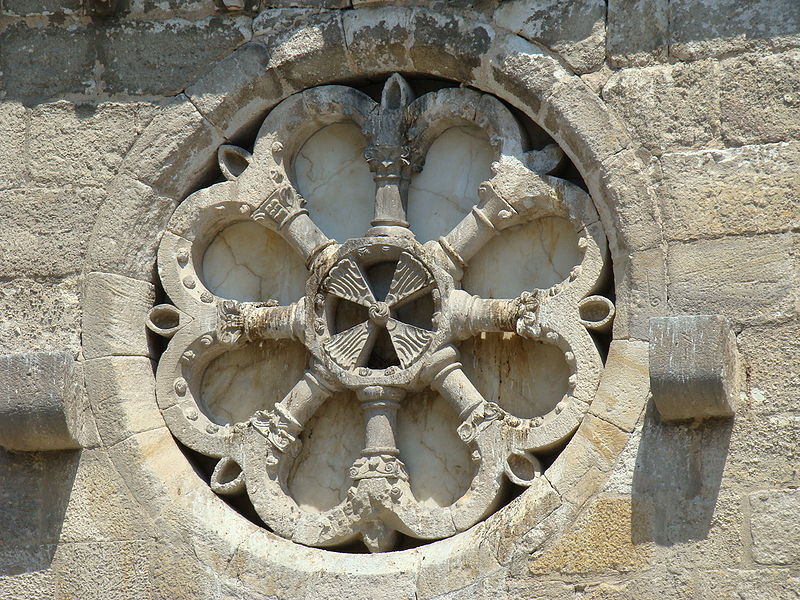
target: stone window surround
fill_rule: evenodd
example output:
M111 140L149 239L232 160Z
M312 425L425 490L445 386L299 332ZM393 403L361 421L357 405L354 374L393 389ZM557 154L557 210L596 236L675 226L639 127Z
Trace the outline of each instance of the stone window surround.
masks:
M278 569L302 577L324 570L327 576L405 574L458 561L473 562L475 580L508 562L515 553L531 553L572 520L586 500L599 489L625 445L648 399L648 327L650 317L664 315L666 305L664 266L660 220L648 187L648 176L624 127L581 79L565 70L555 56L526 40L490 25L423 9L380 8L316 14L313 24L255 38L215 67L150 124L129 153L95 225L86 266L83 335L88 398L102 441L130 490L149 514L179 528L188 547L203 561L218 568L217 557L239 556L258 569ZM218 147L258 121L270 108L293 93L321 84L384 76L396 71L455 80L499 97L528 114L562 147L582 174L607 232L615 276L617 314L610 351L595 402L572 440L543 477L505 508L462 534L415 549L381 555L346 555L300 546L257 527L227 506L197 477L166 428L155 401L154 381L128 375L129 361L150 362L144 324L155 299L152 272L156 259L157 235L177 203L196 187L215 160ZM167 206L158 227L131 228L130 223L153 223L157 206ZM467 555L478 552L494 559L469 560ZM447 568L447 578L459 579L458 570Z

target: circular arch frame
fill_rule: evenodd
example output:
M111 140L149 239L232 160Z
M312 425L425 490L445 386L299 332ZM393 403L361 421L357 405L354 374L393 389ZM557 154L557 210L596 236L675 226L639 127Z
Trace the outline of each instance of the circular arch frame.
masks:
M129 488L171 542L197 558L218 583L233 579L268 593L289 589L321 571L344 589L388 575L395 589L414 584L429 572L442 592L464 586L462 571L445 565L468 565L476 580L504 567L517 553L528 554L561 532L600 487L614 466L644 408L648 393L646 334L649 319L665 309L664 267L661 225L645 169L624 126L581 79L564 68L557 57L521 37L484 23L421 8L383 8L316 13L301 26L288 20L262 27L256 18L256 38L226 58L160 112L131 148L100 212L88 248L83 330L88 394L104 447ZM576 434L544 476L502 510L463 533L418 548L375 555L350 555L299 546L247 521L216 496L193 471L164 424L155 402L154 379L145 369L130 377L130 360L149 364L150 353L143 327L154 296L152 285L158 239L175 207L190 192L207 182L220 144L238 140L276 104L293 93L321 84L378 78L395 71L455 80L501 98L530 116L564 149L584 178L607 233L615 274L617 315L611 347L597 396ZM267 572L280 572L282 576L258 577Z

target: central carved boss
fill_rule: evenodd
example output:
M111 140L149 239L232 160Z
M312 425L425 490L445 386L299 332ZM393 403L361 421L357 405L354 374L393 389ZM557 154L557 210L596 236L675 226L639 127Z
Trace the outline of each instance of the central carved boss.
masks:
M447 537L474 525L497 508L505 479L527 486L542 472L535 453L551 450L569 438L585 414L597 388L603 363L588 330L608 327L614 306L602 296L593 296L606 260L605 236L589 196L573 184L548 175L563 157L556 145L525 153L522 130L508 110L494 98L468 89L445 89L414 99L409 85L398 75L391 76L384 87L380 104L352 88L325 85L290 97L272 111L262 125L253 154L232 145L220 148L220 164L227 181L192 194L176 211L159 249L159 270L165 290L175 305L159 305L151 311L148 327L172 339L158 367L158 402L169 428L182 443L207 456L219 458L210 486L219 494L247 493L260 517L275 533L303 544L327 547L360 537L373 552L392 549L397 533L428 540ZM376 183L375 214L365 237L337 243L315 225L290 181L291 160L308 136L325 125L347 119L360 125L369 142L365 154ZM551 412L529 419L518 418L483 398L460 367L457 343L484 332L511 332L559 347L570 370L568 391ZM447 128L465 123L484 129L496 151L492 178L480 186L480 203L444 237L421 245L406 222L409 182L433 140ZM284 307L273 301L244 302L216 297L205 286L197 265L208 240L226 225L249 218L278 232L302 255L310 272L304 299ZM514 299L482 299L460 289L460 281L471 257L491 238L508 228L544 217L563 217L574 225L581 260L565 281L545 290L531 290ZM431 508L416 501L395 438L397 409L407 394L430 386L452 405L459 417L458 435L471 452L474 470L470 489L450 506ZM207 419L198 387L206 366L218 355L242 344L291 337L304 343L310 354L309 369L293 389L270 409L256 412L248 421L218 425ZM300 445L302 428L327 398L342 388L354 391L365 414L365 440L361 456L350 468L351 487L340 505L319 513L301 509L288 492L287 476Z

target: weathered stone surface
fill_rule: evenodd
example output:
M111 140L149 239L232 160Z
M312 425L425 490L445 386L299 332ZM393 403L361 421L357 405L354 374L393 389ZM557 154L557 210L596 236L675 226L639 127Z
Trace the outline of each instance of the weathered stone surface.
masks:
M578 518L572 527L553 545L540 552L534 553L530 560L529 567L532 574L543 575L556 571L567 574L582 573L602 573L634 571L649 566L652 549L649 544L635 544L632 537L634 529L641 525L632 521L631 503L629 498L621 497L598 497Z
M519 34L527 39L549 47L565 59L574 72L581 74L597 70L604 61L605 53L605 29L606 6L602 0L572 0L568 2L560 2L553 0L513 0L509 2L503 2L493 16L497 24Z
M68 352L0 354L0 434L0 445L11 450L54 450L79 448L80 399L83 385L82 373L76 369L72 355Z
M96 30L82 25L71 27L41 27L42 23L37 21L30 27L23 21L9 26L0 32L2 39L0 46L0 72L4 73L0 81L0 89L6 98L32 102L62 94L92 92L97 86L95 67L97 59ZM61 51L51 51L58 47Z
M40 104L30 111L30 122L26 133L28 138L23 161L36 185L43 187L55 187L80 182L80 186L101 186L107 184L116 172L131 145L157 112L157 107L149 103L127 102L113 102L78 104L64 101Z
M251 22L247 17L215 17L195 21L172 19L153 21L127 21L103 31L104 65L103 80L105 92L134 94L169 96L179 93L202 72L215 62L249 39ZM160 48L158 53L151 52L153 47Z
M0 256L0 272L5 277L60 277L78 273L86 251L86 241L97 211L105 196L104 192L97 188L68 185L58 188L47 188L31 185L25 188L0 191L0 218L5 226L0 231L0 244L5 250Z
M701 148L718 144L720 133L720 114L719 67L715 61L701 61L694 63L621 70L611 77L602 92L603 98L621 117L631 130L637 142L654 154L690 148Z
M104 600L110 598L149 598L151 588L149 579L150 557L153 542L140 540L129 541L94 542L90 544L80 543L60 544L53 559L55 578L56 597L69 598L79 598L87 600ZM91 579L86 577L87 571L92 573Z
M79 15L82 11L83 3L79 0L5 0L0 10L0 15L19 16L39 16L62 15Z
M669 283L668 287L670 308L674 313L693 314L707 314L713 312L723 314L736 323L756 323L783 319L794 313L793 279L796 263L792 257L792 236L788 234L730 237L686 243L669 244L667 260Z
M760 144L785 141L800 138L800 82L797 77L786 75L800 71L800 48L783 53L771 55L750 54L722 60L719 67L721 132L723 140L729 145ZM800 22L800 8L795 4L795 8Z
M664 61L668 55L670 2L666 0L609 0L607 20L607 40L606 47L609 61L614 67L643 66Z
M664 235L669 240L688 240L741 233L764 233L785 231L800 225L800 143L792 142L718 150L702 150L661 155L660 164L662 177L658 190L664 221Z
M796 409L797 401L797 390L800 383L800 323L796 320L785 324L760 326L744 329L737 339L744 360L747 366L749 382L749 409L758 414L767 414L788 413Z
M671 421L712 417L728 417L734 414L741 384L742 373L734 335L727 320L720 316L707 316L685 315L655 318L650 320L649 368L650 386L653 399L663 420Z
M785 569L773 569L732 568L708 570L700 572L698 587L699 598L703 600L761 600L765 598L772 598L784 600L795 600L799 597L800 583L800 578L797 574Z
M70 494L64 513L59 538L60 543L78 543L91 544L107 541L132 540L141 538L148 533L144 526L142 512L119 475L113 467L104 450L99 449L81 451L71 485L74 491Z
M80 279L76 276L63 279L35 279L19 278L0 282L0 314L4 315L0 323L0 348L3 353L58 349L68 349L76 356L80 349Z
M0 148L0 189L23 187L30 176L26 161L20 159L25 154L25 135L29 119L29 115L26 109L21 103L13 101L0 102L0 137L4 140Z
M800 475L800 417L792 414L784 415L761 415L739 414L734 421L729 442L721 446L727 449L724 476L730 484L751 489L770 487L788 487L796 484Z
M800 6L792 0L755 0L745 3L734 0L718 0L711 2L700 0L670 0L669 8L671 46L670 55L679 60L696 60L703 57L724 55L739 51L761 47L768 51L774 48L797 46L800 32Z
M797 518L800 508L800 489L793 489L760 491L749 495L750 512L750 531L753 541L752 551L755 562L760 564L783 565L800 563L800 522Z

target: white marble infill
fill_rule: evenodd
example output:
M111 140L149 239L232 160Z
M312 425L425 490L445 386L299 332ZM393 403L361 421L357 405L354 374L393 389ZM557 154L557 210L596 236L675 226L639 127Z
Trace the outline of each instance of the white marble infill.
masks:
M269 409L287 393L302 376L308 359L306 350L300 343L288 340L276 340L251 344L224 353L211 362L205 370L200 388L201 404L206 415L214 422L221 425L246 421L258 410Z
M468 491L473 474L473 469L468 448L460 439L455 431L459 424L458 416L446 400L430 390L405 397L398 412L398 427L397 442L401 458L408 472L412 492L421 505L430 507L448 506Z
M412 179L409 195L407 217L411 228L419 242L425 242L447 234L469 211L479 201L478 188L480 183L491 178L490 166L494 156L494 152L486 135L478 127L462 127L449 128L433 142L427 154L423 170Z
M375 184L363 154L366 141L359 127L352 123L338 123L323 128L306 141L294 161L294 182L298 190L306 201L310 216L326 235L342 243L351 238L362 237L370 226L374 210Z
M364 445L364 417L359 403L352 392L340 392L328 399L308 422L301 434L302 446L288 479L289 492L303 511L322 512L335 506L345 499L346 493L352 482L349 476L349 469L360 455Z
M303 296L308 273L300 256L280 235L252 221L244 221L228 227L220 232L207 248L202 260L202 278L207 288L213 293L221 297L245 301L261 301L275 298L282 304L290 304Z
M565 219L552 217L541 219L503 231L491 240L471 259L463 277L462 288L468 292L486 298L514 298L522 292L540 288L547 288L566 279L570 271L579 261L577 242L578 238L571 223Z
M567 392L570 372L562 352L558 347L510 334L487 334L467 340L460 345L461 359L465 373L487 401L495 402L510 413L521 418L530 418L543 415L552 410Z

